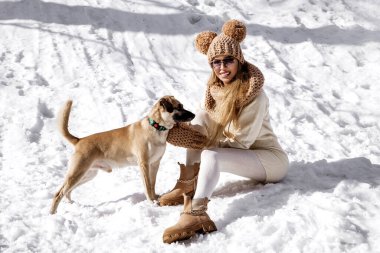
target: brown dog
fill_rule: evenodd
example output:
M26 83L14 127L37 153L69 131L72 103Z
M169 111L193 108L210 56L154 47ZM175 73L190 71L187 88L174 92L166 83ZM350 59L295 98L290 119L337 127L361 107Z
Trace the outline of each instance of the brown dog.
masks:
M164 96L154 105L149 115L141 120L122 128L95 134L82 138L78 138L72 135L68 130L68 123L72 101L67 102L60 115L60 130L64 137L70 141L75 147L75 151L70 162L70 167L63 184L59 191L55 194L50 211L51 215L55 213L61 200L64 195L71 202L71 193L74 188L90 180L95 177L98 169L100 169L111 172L113 166L138 165L140 168L141 174L145 188L145 194L148 200L156 200L155 187L156 177L160 161L165 151L168 132L177 122L185 122L190 121L194 118L194 114L184 109L182 104L172 96Z

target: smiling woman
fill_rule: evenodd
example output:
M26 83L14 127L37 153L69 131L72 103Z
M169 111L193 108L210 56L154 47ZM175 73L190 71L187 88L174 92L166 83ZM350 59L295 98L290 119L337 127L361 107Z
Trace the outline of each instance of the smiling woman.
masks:
M115 0L111 1L65 0L1 0L0 8L0 252L161 252L305 252L309 253L332 252L380 252L380 112L380 70L380 0L348 0L340 1L322 0L296 1L274 0L269 1L213 0ZM56 216L48 215L51 200L64 178L72 149L58 133L56 121L58 109L69 98L81 104L73 112L71 130L80 136L124 126L141 118L160 97L167 94L178 96L184 107L194 110L205 95L208 78L213 71L206 56L194 51L194 36L203 31L215 31L219 34L228 14L244 18L248 35L241 44L245 60L257 66L265 76L264 90L270 101L270 122L291 162L288 174L280 183L263 185L228 173L222 173L206 210L219 231L171 245L161 243L164 230L178 221L182 206L160 207L147 201L138 167L130 166L107 173L101 169L95 178L72 193L74 204L61 203ZM177 183L193 188L197 180L197 191L201 190L201 174L193 180L192 167L177 166L177 161L186 163L186 149L168 145L157 175L156 192L162 195ZM244 158L235 166L216 164L221 168L243 168ZM203 17L193 25L186 20L194 14ZM189 174L178 182L180 168ZM252 84L258 84L259 73L252 75ZM219 152L220 158L217 162L229 158ZM224 88L213 84L212 91ZM200 168L206 168L204 155ZM214 101L210 94L209 104L213 106ZM230 148L223 149L235 157ZM248 73L254 73L254 68L249 66Z
M221 172L227 172L262 182L277 182L283 179L287 172L289 162L287 156L279 144L270 124L269 107L268 99L262 89L264 79L260 69L244 60L240 45L246 34L246 27L241 21L231 20L223 25L223 32L219 35L213 32L204 32L199 34L196 39L196 47L202 53L207 55L209 63L212 69L206 91L205 110L198 113L192 124L193 128L207 136L207 140L201 150L187 149L186 166L181 165L181 172L179 180L173 190L160 198L160 205L175 205L184 202L184 210L177 224L166 229L163 236L163 241L168 243L189 238L197 232L206 233L216 231L216 226L207 213L207 204L218 182ZM189 135L182 134L184 138L189 138ZM175 145L179 143L170 142Z

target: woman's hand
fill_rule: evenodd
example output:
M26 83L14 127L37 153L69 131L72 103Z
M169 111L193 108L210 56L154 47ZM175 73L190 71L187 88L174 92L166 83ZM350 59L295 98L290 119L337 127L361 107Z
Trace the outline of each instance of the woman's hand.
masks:
M171 129L169 131L167 139L167 142L173 145L186 148L195 149L203 149L206 145L207 141L207 137L198 131L196 130L190 125L186 123L179 123L176 125Z

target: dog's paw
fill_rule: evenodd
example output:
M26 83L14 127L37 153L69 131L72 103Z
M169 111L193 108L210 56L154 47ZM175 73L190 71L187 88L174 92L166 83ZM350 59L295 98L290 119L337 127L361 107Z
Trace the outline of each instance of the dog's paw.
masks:
M75 202L70 198L72 197L67 197L66 195L65 201L70 204L73 204Z

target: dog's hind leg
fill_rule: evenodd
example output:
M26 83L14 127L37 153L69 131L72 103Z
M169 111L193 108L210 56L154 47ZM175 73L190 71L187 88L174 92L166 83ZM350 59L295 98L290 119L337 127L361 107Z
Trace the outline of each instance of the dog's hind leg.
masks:
M72 158L70 168L63 184L59 191L56 193L51 206L50 213L52 214L56 213L59 204L63 197L64 196L68 195L70 198L70 193L81 180L83 176L84 176L91 165L93 160L89 158L91 157L85 157L81 154L79 153L75 153Z
M65 194L66 199L70 202L68 203L73 203L72 199L71 198L71 194L74 189L87 182L91 180L97 175L98 171L97 169L89 169L76 185L72 187L72 188L69 192Z
M99 160L95 160L92 164L90 169L87 170L85 174L77 184L72 188L70 192L68 192L65 196L67 200L71 203L73 203L72 199L71 198L71 194L72 190L89 181L93 179L97 174L99 169L109 173L112 172L112 167L106 162Z

